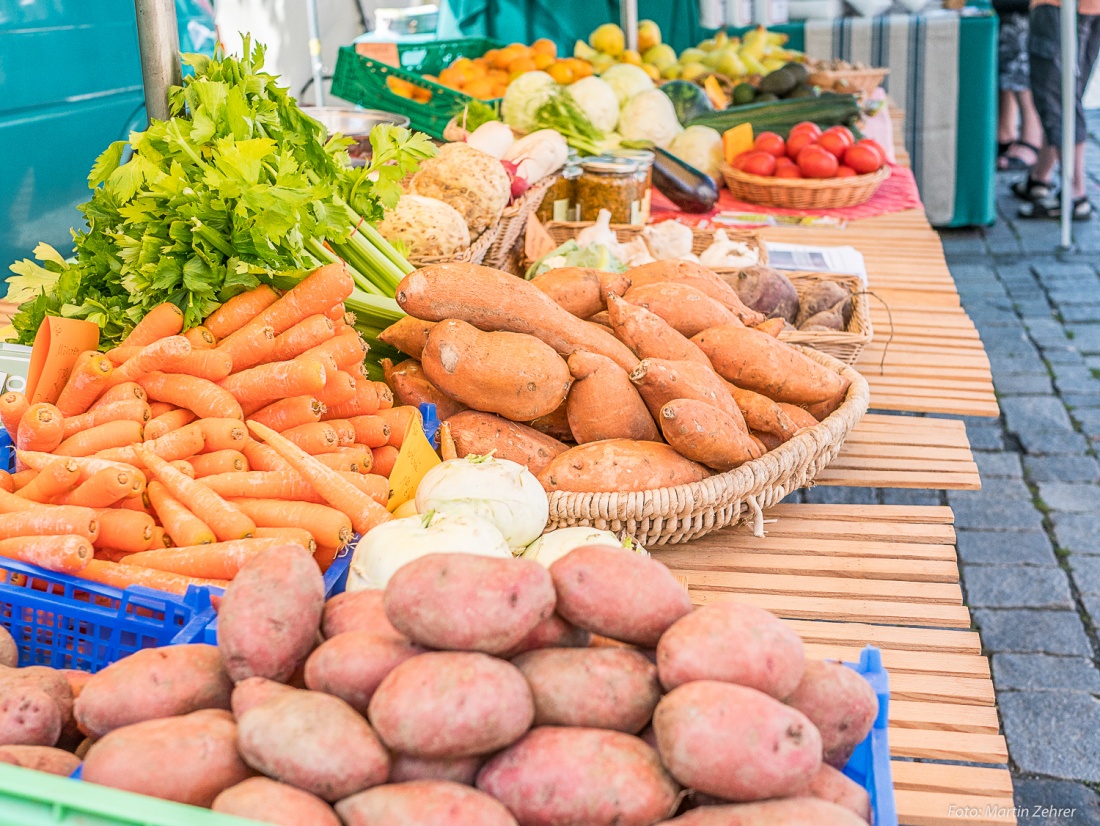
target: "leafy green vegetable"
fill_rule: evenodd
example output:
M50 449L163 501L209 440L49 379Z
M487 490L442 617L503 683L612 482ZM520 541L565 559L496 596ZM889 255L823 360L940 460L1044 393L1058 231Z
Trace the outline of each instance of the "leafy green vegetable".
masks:
M557 131L564 136L568 144L584 155L599 155L603 150L601 144L606 135L594 126L566 89L557 89L537 110L535 116L536 129L548 128Z
M532 264L524 276L528 280L549 270L560 267L578 267L613 272L624 272L628 269L609 248L602 244L591 244L581 248L575 239L570 239Z
M499 104L491 104L487 102L475 99L458 106L453 115L460 126L468 132L472 132L482 125L487 122L501 120Z

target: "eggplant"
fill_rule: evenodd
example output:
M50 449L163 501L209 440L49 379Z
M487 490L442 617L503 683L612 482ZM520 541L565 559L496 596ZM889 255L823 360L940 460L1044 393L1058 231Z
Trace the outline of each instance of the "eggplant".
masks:
M689 213L706 213L713 209L718 199L718 187L711 177L689 165L659 147L654 147L655 159L653 165L653 185L678 208Z

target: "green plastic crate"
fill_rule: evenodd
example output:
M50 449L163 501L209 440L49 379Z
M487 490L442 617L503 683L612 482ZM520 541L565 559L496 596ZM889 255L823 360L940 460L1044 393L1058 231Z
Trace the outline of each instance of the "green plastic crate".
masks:
M465 94L425 79L423 75L437 75L459 57L476 58L504 44L488 38L464 38L423 43L397 44L399 68L359 54L350 46L340 47L331 88L332 94L363 107L384 110L405 115L410 118L412 128L442 140L444 128L457 111L474 99ZM388 77L395 77L430 91L433 98L424 104L394 93L387 84Z

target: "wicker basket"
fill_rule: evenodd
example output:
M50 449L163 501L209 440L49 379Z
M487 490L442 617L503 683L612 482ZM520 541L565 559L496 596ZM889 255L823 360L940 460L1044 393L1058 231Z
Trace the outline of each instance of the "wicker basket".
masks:
M447 256L409 257L409 262L416 268L434 264L458 262L463 263L482 264L486 259L490 250L499 236L502 228L502 222L498 221L495 225L487 229L467 248Z
M810 81L824 89L838 92L868 95L881 85L885 78L891 71L887 68L872 68L868 69L832 70L823 70L811 71ZM837 89L837 84L843 80L847 84L841 89Z
M802 331L794 330L781 332L779 338L787 343L807 346L828 354L849 365L854 364L866 345L872 340L873 331L868 297L865 286L859 277L839 274L804 272L784 272L794 285L800 296L811 287L824 280L839 283L852 294L853 305L851 318L846 331Z
M722 164L721 171L731 194L737 199L751 203L782 208L805 210L845 208L864 203L872 197L879 187L890 175L890 169L888 165L873 173L851 177L822 179L777 178L754 175L734 169L726 164Z
M551 222L545 225L548 232L555 243L559 245L577 236L584 229L593 225L593 222ZM732 230L723 229L730 240L743 242L756 251L759 257L758 265L765 265L767 261L767 248L757 233L740 230ZM693 228L693 241L692 252L698 256L712 244L716 229L705 229ZM621 243L628 242L644 230L645 226L635 225L611 225Z
M504 270L512 250L523 236L528 216L539 208L545 196L558 177L556 174L547 176L528 190L523 197L505 209L500 220L500 228L496 238L482 262L473 262Z
M787 494L810 483L836 456L848 434L862 418L869 404L868 384L857 371L826 354L807 348L798 348L808 357L852 381L845 400L838 410L815 427L805 429L783 445L731 471L717 474L700 482L640 492L579 493L555 492L550 495L549 528L588 526L615 532L624 531L647 546L682 543L731 525L751 522L755 535L763 536L763 510L781 501Z

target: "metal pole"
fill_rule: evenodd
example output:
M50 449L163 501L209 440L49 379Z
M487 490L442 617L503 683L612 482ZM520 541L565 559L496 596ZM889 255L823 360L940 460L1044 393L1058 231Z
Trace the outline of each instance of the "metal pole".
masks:
M627 48L637 51L638 46L637 32L638 24L638 9L637 0L620 0L620 24L625 34Z
M167 120L170 116L168 101L168 90L172 85L182 85L182 69L179 51L179 38L174 0L135 0L137 27L147 114L150 119Z
M316 106L324 107L323 70L317 0L307 0L307 12L309 32L309 45L315 102Z
M1062 0L1061 13L1062 105L1062 121L1061 172L1062 182L1061 205L1061 247L1069 249L1072 245L1073 173L1075 162L1075 105L1077 78L1077 0Z

